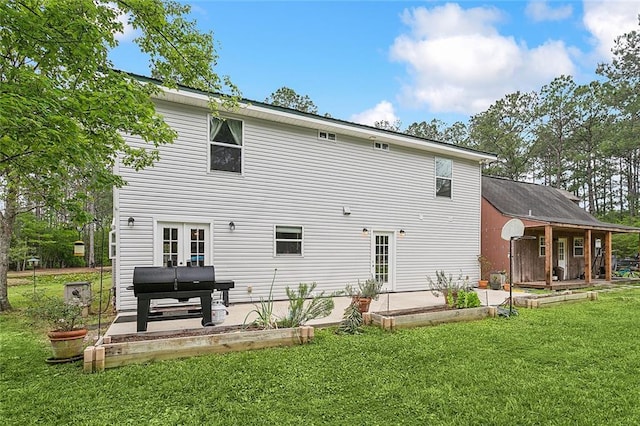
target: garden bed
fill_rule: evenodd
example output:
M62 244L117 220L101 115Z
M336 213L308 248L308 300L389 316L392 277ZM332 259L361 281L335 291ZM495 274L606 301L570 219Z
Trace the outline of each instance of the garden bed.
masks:
M593 291L586 292L572 293L571 290L559 295L552 294L520 296L513 299L513 304L516 306L530 308L535 308L565 302L589 300L597 300L597 292Z
M222 353L303 344L312 340L314 336L314 328L310 326L300 326L302 327L264 330L260 329L235 329L231 327L219 327L208 330L197 329L172 332L140 333L120 336L116 339L106 336L95 346L88 347L84 353L84 372L100 371L129 364L187 357L215 353Z
M418 308L379 312L367 313L363 314L364 324L378 326L386 330L392 330L396 329L438 325L443 323L480 320L487 317L496 315L496 308L492 307L483 307L460 309L451 309L444 305L441 306Z

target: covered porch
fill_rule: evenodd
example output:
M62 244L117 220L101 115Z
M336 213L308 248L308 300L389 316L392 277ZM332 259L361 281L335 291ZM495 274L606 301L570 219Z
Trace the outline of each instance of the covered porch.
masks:
M636 229L616 226L607 224L601 227L567 224L537 224L529 223L525 230L525 235L536 238L531 240L513 241L513 284L521 287L550 289L555 290L574 289L599 284L606 285L612 283L612 234L617 233L638 233Z

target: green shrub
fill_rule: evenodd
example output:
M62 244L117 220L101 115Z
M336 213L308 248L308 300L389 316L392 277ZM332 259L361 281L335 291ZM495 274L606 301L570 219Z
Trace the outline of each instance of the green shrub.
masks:
M461 309L466 308L470 308L477 307L481 306L481 302L476 292L472 290L466 291L468 290L459 290L457 298L456 307Z

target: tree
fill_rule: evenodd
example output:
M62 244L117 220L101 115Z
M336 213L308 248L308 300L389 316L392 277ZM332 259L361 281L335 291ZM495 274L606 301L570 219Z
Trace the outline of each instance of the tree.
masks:
M379 121L374 122L374 127L380 129L387 130L395 132L400 132L401 125L401 121L396 119L393 123L387 120L381 120Z
M317 107L309 97L307 94L303 96L296 93L294 90L287 87L282 87L278 89L265 99L265 103L277 106L293 109L303 112L317 114L318 112Z
M537 104L537 96L533 93L526 93L516 92L505 96L491 105L487 111L474 115L471 119L469 140L471 147L488 152L496 153L500 161L487 166L486 173L506 177L513 180L518 180L527 175L531 168L533 157L533 134L535 126L535 117L533 113Z
M546 184L550 184L557 188L563 188L565 183L568 158L571 157L574 132L578 124L578 118L575 91L577 87L572 77L563 75L554 79L551 83L542 87L537 112L542 122L537 129L537 150L540 167L539 177L543 178Z
M158 157L157 147L173 141L177 135L156 112L151 96L158 93L161 88L112 69L107 53L118 44L116 35L123 31L122 16L139 33L135 41L148 58L153 75L166 87L174 88L181 84L212 93L228 93L219 97L225 106L232 107L236 102L237 90L229 80L218 76L212 69L217 59L211 34L198 32L194 23L185 18L191 8L174 2L158 0L118 0L107 2L88 0L4 0L0 6L0 205L0 312L11 308L7 295L7 272L10 243L16 218L19 214L44 206L55 211L65 211L80 224L90 219L84 210L86 193L68 191L71 182L82 182L89 194L126 183L111 170L118 155L125 164L138 170L152 164ZM122 133L135 134L150 145L144 149L134 149L124 142ZM213 109L218 104L211 99L210 105Z
M617 111L617 118L615 123L616 133L614 140L610 147L613 154L620 157L620 175L626 182L626 195L629 213L632 217L640 215L640 146L638 142L640 138L640 31L635 30L616 38L612 51L614 60L609 64L602 64L597 68L597 73L608 78L605 87L607 104ZM640 14L638 20L640 25Z

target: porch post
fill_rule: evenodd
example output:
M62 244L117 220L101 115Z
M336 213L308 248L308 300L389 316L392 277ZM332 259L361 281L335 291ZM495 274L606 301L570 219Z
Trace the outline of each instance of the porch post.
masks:
M552 225L545 225L545 281L547 286L551 286L553 278L553 269L552 250L553 246L552 241L553 236Z
M605 254L605 280L611 281L612 277L612 273L611 269L612 263L612 232L607 231L605 235L605 243L604 241L605 247L604 246Z
M591 255L592 257L591 246L592 242L591 237L591 229L586 229L584 237L584 259L585 263L584 267L585 283L590 284L592 280L592 270L591 266L592 262Z

